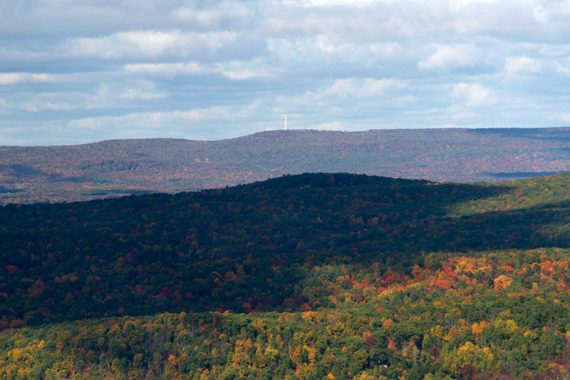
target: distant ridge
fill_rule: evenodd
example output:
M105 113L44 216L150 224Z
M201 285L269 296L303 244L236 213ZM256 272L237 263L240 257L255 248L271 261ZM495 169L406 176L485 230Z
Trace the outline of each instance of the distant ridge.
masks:
M346 172L393 177L460 182L495 181L552 174L570 170L570 127L555 128L423 129L377 130L349 132L306 130L279 130L262 132L242 137L213 141L202 141L178 139L150 139L112 140L80 145L36 147L0 146L0 204L83 200L137 193L188 191L248 183L282 175L309 172Z

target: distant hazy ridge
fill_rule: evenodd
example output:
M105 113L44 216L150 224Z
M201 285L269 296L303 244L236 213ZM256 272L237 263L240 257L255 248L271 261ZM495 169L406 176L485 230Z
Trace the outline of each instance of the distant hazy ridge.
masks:
M234 139L215 141L196 141L176 139L116 140L84 145L41 147L0 147L0 203L83 200L125 194L147 192L173 192L221 187L260 180L285 174L296 174L304 172L347 172L398 177L461 182L492 181L541 175L570 170L570 128L544 129L447 129L413 130L374 130L362 132L345 132L298 130L265 132Z

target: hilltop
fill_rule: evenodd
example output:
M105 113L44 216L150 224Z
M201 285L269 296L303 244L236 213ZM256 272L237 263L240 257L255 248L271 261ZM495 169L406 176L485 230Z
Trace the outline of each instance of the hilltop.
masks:
M271 131L233 139L214 141L197 141L174 139L118 140L75 146L26 147L0 147L0 204L86 200L131 194L190 191L248 183L286 174L299 174L305 172L347 172L384 176L460 182L495 181L552 174L570 170L570 128L550 128L546 129L434 129L412 130L373 130L361 132L340 132L305 130Z

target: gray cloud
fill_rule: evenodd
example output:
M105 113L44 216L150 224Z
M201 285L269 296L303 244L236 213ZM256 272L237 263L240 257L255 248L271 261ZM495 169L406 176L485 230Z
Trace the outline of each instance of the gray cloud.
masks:
M35 144L76 143L113 138L150 137L221 138L281 127L282 114L288 113L291 128L347 129L473 126L553 126L568 123L570 68L570 0L403 0L263 0L259 1L151 0L31 0L19 2L0 0L0 144Z

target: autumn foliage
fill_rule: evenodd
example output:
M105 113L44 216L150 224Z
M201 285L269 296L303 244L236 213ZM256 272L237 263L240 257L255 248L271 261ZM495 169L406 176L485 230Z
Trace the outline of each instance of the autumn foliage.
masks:
M563 379L569 375L570 330L570 256L567 223L570 216L563 202L538 209L504 210L512 205L505 194L495 188L382 179L344 175L311 175L290 177L237 188L195 194L161 195L65 205L9 206L0 211L0 378L147 378L232 379L236 378L423 379L469 378L494 379ZM526 194L540 194L535 183L524 188ZM537 195L528 202L541 202ZM486 214L482 207L496 210Z

